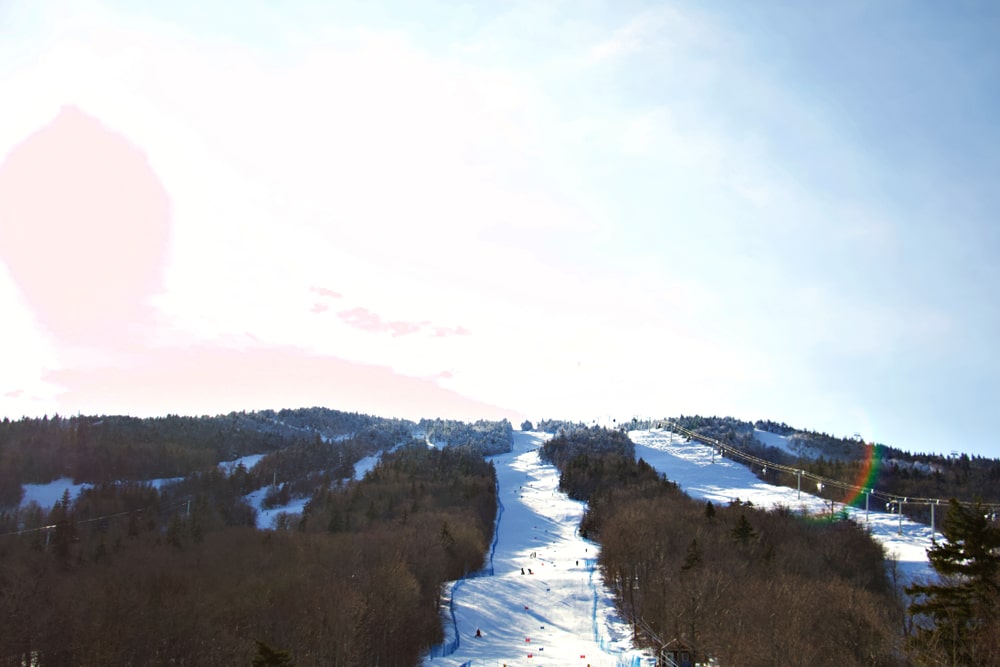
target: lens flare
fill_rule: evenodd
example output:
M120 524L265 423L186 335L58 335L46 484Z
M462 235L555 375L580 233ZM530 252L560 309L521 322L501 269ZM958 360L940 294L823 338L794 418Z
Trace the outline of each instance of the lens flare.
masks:
M865 492L870 491L874 488L881 466L881 458L877 444L865 444L866 453L860 469L852 483L852 487L845 492L844 504L856 507L865 507Z

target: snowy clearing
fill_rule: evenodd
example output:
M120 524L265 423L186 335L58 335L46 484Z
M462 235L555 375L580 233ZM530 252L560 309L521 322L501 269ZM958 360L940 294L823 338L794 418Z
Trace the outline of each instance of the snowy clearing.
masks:
M26 484L22 485L24 492L20 505L22 508L32 502L36 502L40 507L47 510L52 508L68 489L71 499L75 499L82 489L94 486L87 483L75 484L71 478L61 478L46 484Z
M243 465L246 470L250 470L262 459L267 455L264 454L255 454L245 456L229 461L219 463L218 466L225 474L230 475L234 472L239 465Z
M796 456L801 454L788 437L755 428L753 433L754 437L766 446L774 447Z
M256 528L263 530L275 529L275 521L279 514L301 514L309 498L294 498L287 505L266 509L263 506L264 499L270 487L266 486L252 492L244 497L249 504L257 510Z
M82 490L91 488L95 485L88 483L74 483L72 478L64 477L45 484L22 484L24 494L20 504L22 508L35 501L43 510L50 510L62 497L64 492L68 490L72 500L76 500ZM143 481L159 490L164 485L179 481L184 478L166 478Z
M353 479L358 480L362 479L377 465L381 458L381 451L379 454L362 458L354 466L354 474Z

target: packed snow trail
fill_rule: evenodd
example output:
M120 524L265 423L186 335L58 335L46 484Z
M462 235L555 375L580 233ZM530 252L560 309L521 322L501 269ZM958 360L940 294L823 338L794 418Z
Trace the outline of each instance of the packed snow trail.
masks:
M830 501L803 491L800 495L796 489L769 484L759 479L745 465L714 455L712 447L684 439L666 430L655 429L629 432L629 438L635 443L636 457L643 459L655 469L677 484L691 497L724 505L735 499L752 502L756 506L769 510L779 505L795 510L803 509L812 516L831 512ZM897 565L900 584L935 578L925 551L931 546L932 531L929 526L877 510L873 505L870 512L838 504L836 511L846 510L848 516L861 525L869 528L873 537L884 546L889 560Z
M630 627L617 615L610 592L603 584L596 566L598 546L580 537L576 531L585 510L585 503L572 500L558 490L559 475L555 467L540 460L537 449L550 435L515 431L513 452L489 458L495 463L503 512L499 520L496 546L493 555L493 575L462 580L454 594L455 627L448 631L458 633L458 648L449 656L425 659L425 666L493 666L508 665L615 667L619 665L651 664L651 658L632 648Z

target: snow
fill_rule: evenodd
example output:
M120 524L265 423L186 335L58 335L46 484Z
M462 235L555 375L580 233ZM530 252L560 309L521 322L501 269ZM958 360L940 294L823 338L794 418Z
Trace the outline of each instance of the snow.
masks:
M309 498L294 498L286 505L268 509L263 508L263 503L269 487L265 486L244 496L248 503L258 511L256 527L262 530L273 529L275 526L275 521L279 514L283 513L290 514L301 514Z
M816 515L831 512L830 501L803 491L800 496L796 489L772 485L760 480L746 466L715 455L713 463L712 447L683 439L666 430L630 431L629 436L636 445L636 457L644 459L659 472L665 474L693 498L725 504L737 498L767 509L782 506ZM934 578L925 550L931 546L932 531L930 527L886 512L846 507L847 516L871 531L872 536L885 547L887 555L897 567L902 584ZM843 505L837 504L836 512L845 509ZM775 438L783 437L769 434Z
M23 484L24 494L19 506L23 507L34 501L44 509L50 509L61 499L65 491L69 490L70 496L74 501L82 490L91 488L95 485L88 483L74 483L71 478L64 477L45 484ZM164 485L183 480L185 478L166 478L150 480L143 483L149 484L158 490Z
M92 488L94 484L86 483L74 483L71 478L64 477L45 484L23 484L24 493L21 503L21 508L33 501L38 503L44 509L49 509L62 497L65 490L69 490L71 498L75 499L83 489ZM238 464L242 463L249 469L264 456L259 454L247 456L228 462L223 462L219 464L226 474L231 474ZM177 482L183 481L184 477L150 479L144 482L159 490L165 485Z
M254 467L266 454L254 454L245 456L229 461L219 463L219 466L225 474L230 475L241 463L247 471Z
M801 454L794 446L788 437L755 428L753 436L766 446L774 447L796 456Z
M342 442L349 439L354 437L356 435L353 433L347 433L330 436L320 434L321 441L325 443L338 442Z
M458 640L457 650L444 657L427 657L425 665L437 666L488 665L581 665L603 666L652 664L652 659L632 647L630 629L616 613L610 591L604 586L595 564L599 546L578 536L577 529L586 505L568 498L558 488L558 470L540 460L536 449L551 435L515 431L513 452L488 458L496 465L502 509L492 559L493 575L460 580L452 590L455 624L448 629L450 641ZM478 628L483 636L475 637Z
M92 488L91 484L85 483L75 484L71 478L61 478L45 484L26 484L22 486L24 493L21 503L22 508L33 501L44 509L50 509L61 499L65 491L69 489L70 497L74 499L85 488Z
M161 490L163 486L183 481L187 478L184 477L176 477L172 478L161 478L157 479L149 480L145 483L150 485L158 490Z
M250 493L245 496L246 501L258 511L256 526L262 530L274 529L275 521L279 514L301 514L309 498L293 498L288 504L265 510L263 503L269 487L265 486ZM241 463L249 470L265 456L260 454L246 456L227 462L218 464L226 474L232 474L233 470ZM376 466L380 459L381 453L360 459L355 465L353 479L361 479ZM344 439L349 436L335 436L335 438Z
M374 468L378 463L381 457L381 452L380 454L365 457L359 460L354 467L354 475L353 479L359 480L364 478L366 474Z

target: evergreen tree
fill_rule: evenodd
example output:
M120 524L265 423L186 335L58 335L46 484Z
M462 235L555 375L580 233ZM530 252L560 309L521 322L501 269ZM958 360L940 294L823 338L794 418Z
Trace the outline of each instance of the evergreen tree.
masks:
M72 510L72 503L69 491L67 488L63 494L61 500L56 502L49 516L49 523L54 526L54 534L52 535L53 551L56 556L64 566L68 566L71 556L71 546L78 541L77 527Z
M744 546L748 544L757 537L757 534L744 514L741 514L736 524L731 533L734 541Z
M964 507L953 498L941 530L946 540L927 549L930 563L940 577L940 583L910 586L905 591L915 598L909 609L911 616L924 616L933 623L933 627L918 627L914 641L916 648L921 652L920 659L929 661L933 664L964 665L983 664L983 652L994 644L984 631L986 626L1000 611L1000 554L1000 529L994 526L979 503L971 507Z
M252 667L295 667L287 651L282 651L273 649L263 642L257 640L258 652L252 661Z
M695 568L702 564L703 560L701 550L696 539L692 539L692 540L688 547L681 569L683 571L687 571Z

